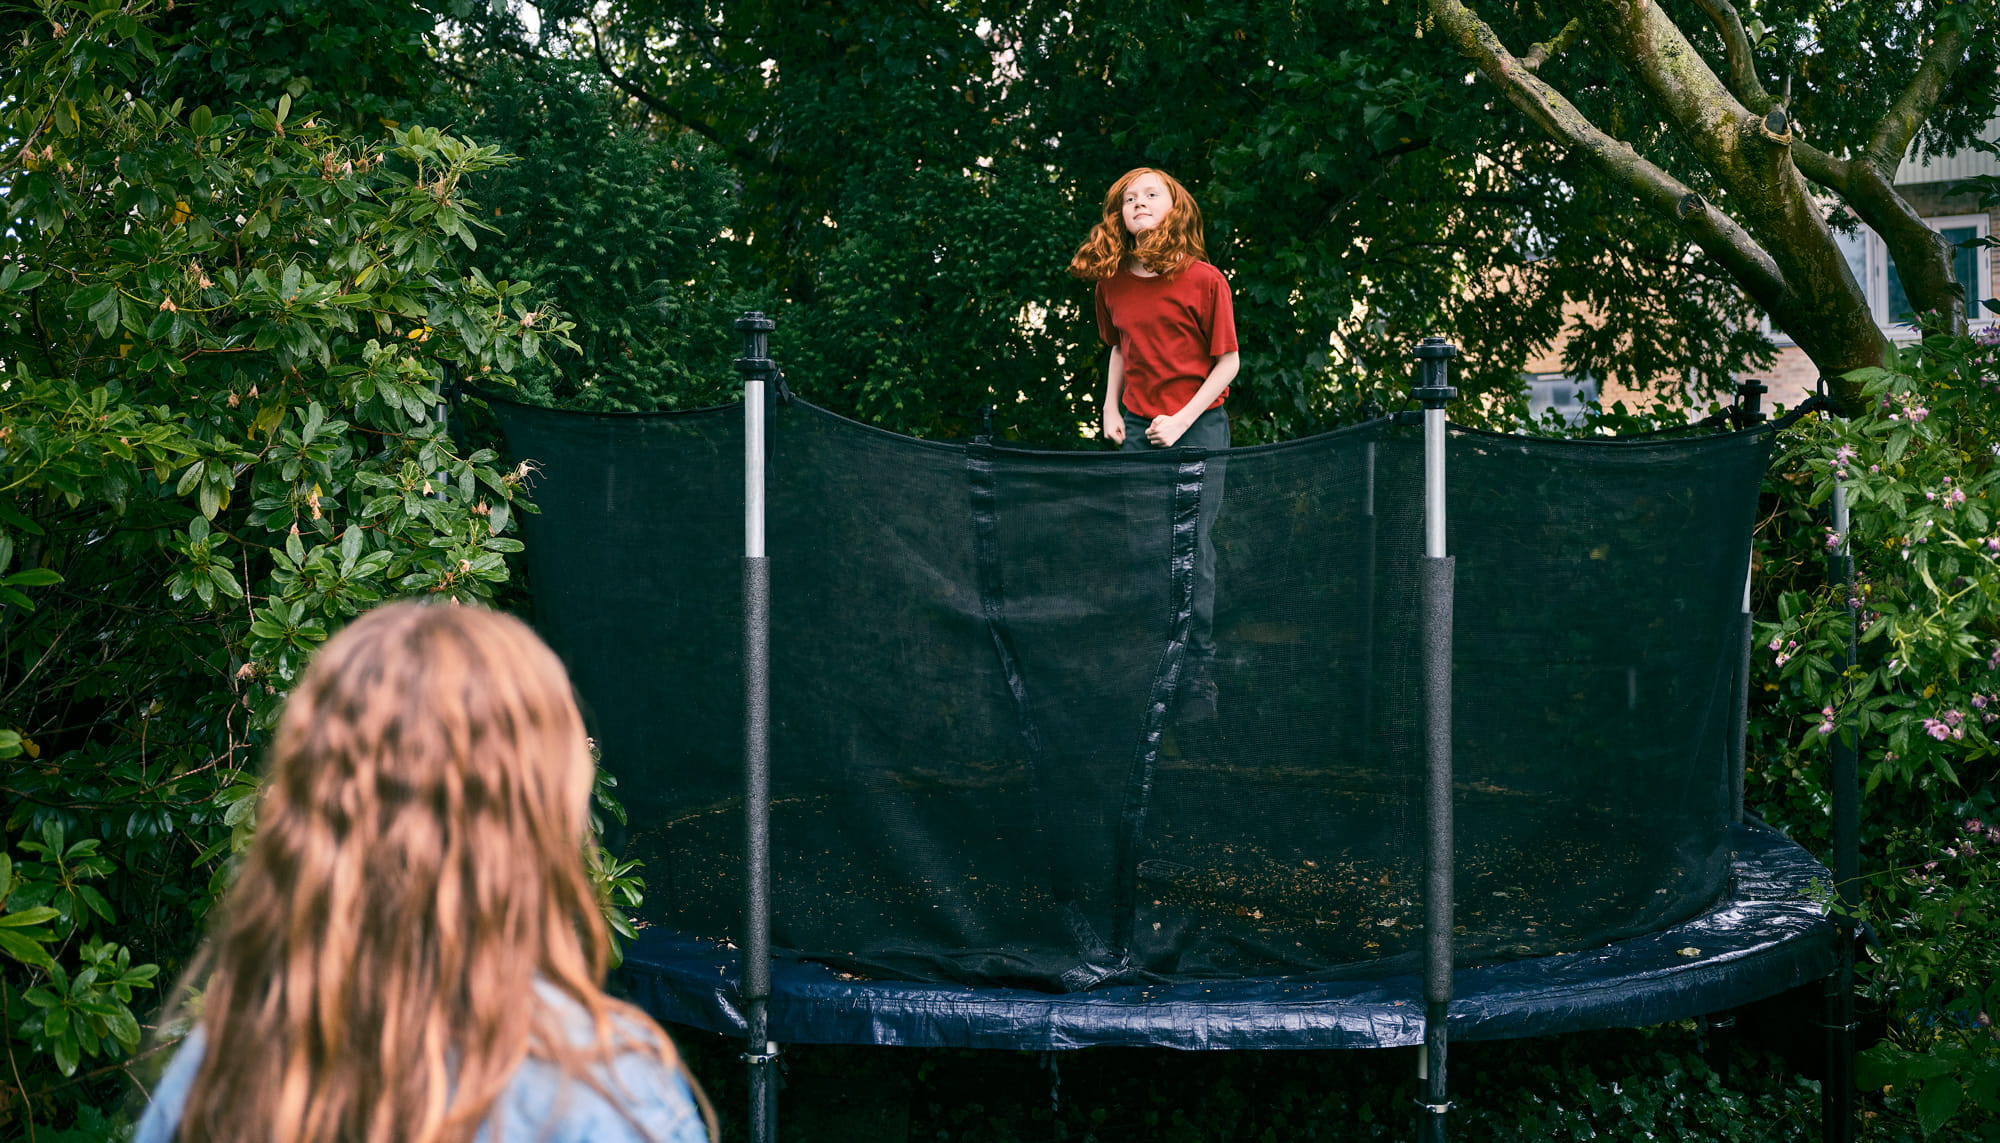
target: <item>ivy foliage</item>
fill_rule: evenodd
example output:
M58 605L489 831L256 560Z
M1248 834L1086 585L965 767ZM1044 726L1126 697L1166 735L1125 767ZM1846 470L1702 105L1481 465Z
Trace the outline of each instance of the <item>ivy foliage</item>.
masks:
M271 103L229 108L150 100L144 91L170 49L137 3L55 2L13 42L0 105L6 225L0 228L0 803L6 811L0 842L1 1135L65 1126L86 1106L117 1107L119 1062L136 1046L158 976L176 972L253 816L255 758L286 691L326 633L379 599L414 594L484 601L507 581L525 472L450 432L439 412L448 375L501 387L570 343L570 324L545 307L530 309L528 287L464 268L484 229L465 183L504 164L498 149L415 125L370 140L338 132L281 93Z

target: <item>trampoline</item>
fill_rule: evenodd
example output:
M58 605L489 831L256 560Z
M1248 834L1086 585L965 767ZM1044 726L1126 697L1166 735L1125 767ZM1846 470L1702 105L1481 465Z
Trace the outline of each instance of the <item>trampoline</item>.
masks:
M783 1042L1038 1049L1140 1044L1188 1049L1426 1048L1428 1129L1442 1138L1445 1039L1495 1039L1677 1020L1737 1006L1835 973L1842 942L1808 889L1832 879L1805 851L1740 812L1748 546L1773 427L1636 441L1550 441L1445 427L1444 351L1434 351L1418 394L1426 407L1304 440L1228 451L1046 452L990 441L920 442L849 421L759 383L742 406L682 413L586 415L492 401L514 456L539 465L527 535L537 625L568 663L631 820L618 848L645 863L649 905L622 969L635 998L660 1019L747 1038L754 1078ZM1182 701L1195 670L1216 683L1214 716ZM762 323L743 367L752 381L773 380ZM1212 622L1214 663L1189 662L1189 633ZM1212 621L1198 581L1206 544L1214 555Z

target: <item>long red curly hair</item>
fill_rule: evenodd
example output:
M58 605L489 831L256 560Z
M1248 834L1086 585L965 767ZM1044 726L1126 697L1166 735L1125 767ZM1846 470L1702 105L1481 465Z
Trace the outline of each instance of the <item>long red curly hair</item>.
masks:
M1203 220L1198 205L1182 185L1168 173L1157 169L1142 167L1128 171L1112 184L1104 199L1101 218L1072 259L1068 269L1076 278L1097 281L1116 276L1128 256L1135 257L1149 272L1171 277L1206 257ZM1122 216L1123 196L1133 182L1147 174L1157 175L1168 188L1171 199L1170 211L1158 224L1135 238L1125 227Z

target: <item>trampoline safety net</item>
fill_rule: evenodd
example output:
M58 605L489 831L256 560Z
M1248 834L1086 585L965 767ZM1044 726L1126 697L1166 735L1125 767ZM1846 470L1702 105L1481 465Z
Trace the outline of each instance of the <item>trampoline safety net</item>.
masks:
M859 976L1074 991L1101 984L1279 975L1325 979L1413 972L1421 955L1423 834L1420 658L1421 431L1384 420L1297 442L1227 452L1061 453L906 439L790 400L770 419L768 538L771 571L773 939L780 951ZM1582 949L1684 920L1720 895L1728 873L1729 741L1749 542L1768 431L1651 442L1554 442L1453 429L1449 442L1449 549L1457 561L1454 668L1457 955L1461 965ZM646 864L646 923L717 941L736 937L742 914L742 417L736 406L682 414L591 415L496 404L514 456L539 465L527 535L537 624L568 663L631 821L620 848ZM1214 716L1175 701L1188 661L1195 553L1205 527L1214 546Z

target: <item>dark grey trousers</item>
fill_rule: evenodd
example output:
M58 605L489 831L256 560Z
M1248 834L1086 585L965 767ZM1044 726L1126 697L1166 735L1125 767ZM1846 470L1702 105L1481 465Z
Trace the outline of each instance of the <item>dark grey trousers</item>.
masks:
M1216 568L1216 557L1211 533L1223 496L1226 467L1225 455L1211 455L1206 462L1197 526L1197 548L1186 678L1205 678L1216 653L1213 631ZM1200 447L1214 454L1226 453L1230 445L1230 429L1226 410L1219 406L1202 412L1175 445ZM1144 437L1152 419L1121 408L1126 428L1123 450L1142 451L1157 448Z

